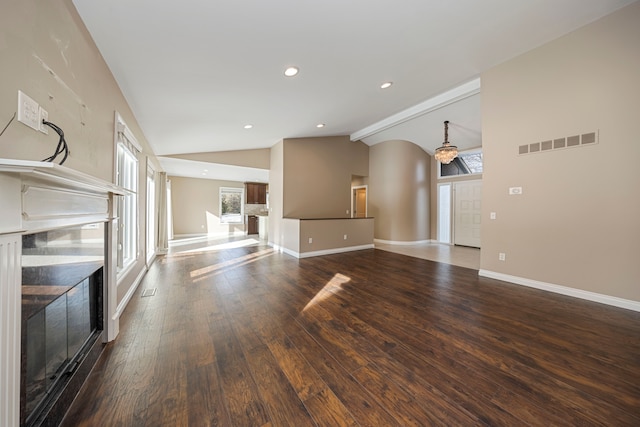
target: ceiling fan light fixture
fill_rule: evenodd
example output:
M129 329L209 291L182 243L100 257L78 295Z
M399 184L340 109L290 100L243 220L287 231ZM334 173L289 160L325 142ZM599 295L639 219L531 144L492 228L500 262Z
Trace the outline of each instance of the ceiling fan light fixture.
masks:
M437 161L443 164L448 164L452 162L458 155L458 151L457 147L450 144L448 140L448 127L449 121L444 121L444 141L442 146L436 149L434 155Z

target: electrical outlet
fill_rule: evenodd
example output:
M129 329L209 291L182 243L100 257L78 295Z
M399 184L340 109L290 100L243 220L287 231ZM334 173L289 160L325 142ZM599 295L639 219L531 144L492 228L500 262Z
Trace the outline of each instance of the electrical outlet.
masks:
M311 244L313 243L313 239L311 237L308 239L308 243Z
M39 105L37 102L21 91L18 91L18 120L28 126L36 130L40 130L40 125L38 121L39 117Z
M521 195L523 194L523 190L522 187L510 187L509 190L509 195Z
M347 234L344 234L343 239L346 240L347 240Z
M495 220L496 218L496 212L491 212L490 214L490 218L491 220Z
M505 261L506 259L506 254L504 253L499 253L499 261Z
M38 121L39 125L39 131L45 134L48 134L49 127L43 124L43 121L48 121L48 112L45 110L40 106L39 109L39 117Z

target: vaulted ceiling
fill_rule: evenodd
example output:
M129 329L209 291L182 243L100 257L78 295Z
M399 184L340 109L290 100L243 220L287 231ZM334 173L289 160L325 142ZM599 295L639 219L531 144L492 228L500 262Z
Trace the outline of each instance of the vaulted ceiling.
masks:
M117 81L156 155L268 148L284 138L347 135L371 145L389 139L406 139L431 153L443 142L443 120L450 120L450 140L463 149L481 145L480 90L470 91L454 103L457 86L473 84L484 70L589 23L629 3L634 0L450 0L346 0L186 0L176 1L140 0L72 0ZM284 71L287 66L299 67L298 75L286 78ZM387 90L380 87L386 81L394 83Z

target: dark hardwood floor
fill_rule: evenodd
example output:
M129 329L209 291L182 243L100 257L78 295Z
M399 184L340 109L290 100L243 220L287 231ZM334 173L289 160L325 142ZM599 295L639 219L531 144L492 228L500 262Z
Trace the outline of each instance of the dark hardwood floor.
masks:
M373 249L350 253L298 260L263 246L218 251L177 253L161 258L153 265L121 319L121 333L115 342L110 343L64 421L64 426L342 426L515 425L640 426L640 313L629 311L478 277L477 271ZM156 296L141 298L142 289L157 287Z

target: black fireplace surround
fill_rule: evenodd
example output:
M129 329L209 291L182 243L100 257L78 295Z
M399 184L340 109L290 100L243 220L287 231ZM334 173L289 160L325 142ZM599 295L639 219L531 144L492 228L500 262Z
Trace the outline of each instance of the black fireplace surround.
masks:
M60 422L100 354L103 347L101 336L103 330L104 272L105 243L103 222L24 235L22 241L22 312L20 419L21 426L57 426Z

